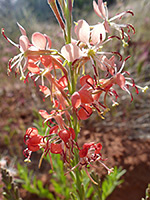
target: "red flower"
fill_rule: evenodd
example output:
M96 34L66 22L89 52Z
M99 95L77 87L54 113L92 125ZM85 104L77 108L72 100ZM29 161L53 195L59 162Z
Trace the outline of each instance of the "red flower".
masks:
M60 130L58 134L60 138L65 142L63 143L67 143L70 137L70 132L68 130L64 129L62 130Z
M86 143L83 145L83 149L80 150L79 153L80 158L83 158L87 156L88 152L89 149L91 149L89 148L95 144L92 142L90 143Z
M28 150L33 151L31 152L38 151L40 148L40 144L42 141L43 136L42 136L38 134L38 130L35 128L28 128L24 137L25 139L25 143L28 147Z
M62 147L62 143L57 144L53 143L50 144L50 149L51 153L56 154L61 154L63 150Z

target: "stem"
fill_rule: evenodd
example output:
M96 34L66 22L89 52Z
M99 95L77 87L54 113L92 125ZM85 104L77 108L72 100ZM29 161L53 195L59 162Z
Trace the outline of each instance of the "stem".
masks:
M71 42L71 34L72 20L72 1L71 0L67 0L67 3L65 8L66 22L67 33L67 37L66 44L72 43Z
M72 18L72 8L73 0L66 0L66 2L65 3L60 1L59 2L61 6L61 8L64 8L65 19L66 23L66 29L67 35L65 35L66 44L72 43L71 42L71 36ZM75 172L75 180L73 180L75 184L79 200L85 200L85 195L83 182L83 178L82 171L77 167L74 172ZM71 96L76 90L76 86L77 78L76 70L73 68L72 67L72 63L69 63L70 79L71 79L70 82L71 83L68 88ZM77 117L75 110L74 112L73 110L71 126L74 130L76 134L76 141L80 128L80 126ZM75 166L79 163L79 159L78 150L76 149L74 150L75 156L72 165ZM53 79L53 78L50 73L48 73L44 76L51 82L59 89L57 84ZM65 98L68 99L68 97L66 97L66 93L64 93L64 91L60 91ZM56 18L57 16L55 12ZM50 0L49 1L50 3ZM51 6L52 8L52 5Z
M71 95L76 91L76 87L75 74L73 67L72 69L72 65L73 64L69 63L70 74L71 80L71 92L70 90Z
M75 180L77 192L80 200L85 200L84 189L82 178L82 173L79 169L79 168L76 169L75 170L76 182Z
M76 81L77 83L76 79L76 75L77 76L75 72L77 72L73 69L75 68L72 68L72 65L73 64L69 63L70 75L71 82L70 80L71 84L70 85L70 89L69 91L71 95L76 91ZM76 139L77 141L77 137L80 130L80 126L77 118L76 112L73 110L72 118L73 117L72 123L72 127L74 130L76 134Z

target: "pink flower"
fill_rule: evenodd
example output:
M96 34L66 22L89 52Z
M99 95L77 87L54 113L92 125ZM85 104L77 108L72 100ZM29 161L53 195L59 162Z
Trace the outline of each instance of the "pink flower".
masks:
M90 56L94 55L94 52L98 50L100 46L105 39L106 35L104 26L100 23L94 26L93 26L92 30L90 30L90 26L88 24L85 20L79 20L77 23L76 27L75 25L75 32L80 43L81 41L82 43L83 48L82 48L76 44L68 44L63 47L62 46L61 52L64 57L70 62L73 62L78 59L85 59L90 58ZM87 44L88 46L88 48L84 48ZM93 54L92 52L93 50Z
M133 12L130 10L125 11L120 13L113 17L109 19L108 13L107 4L105 1L103 4L103 0L98 0L98 5L94 0L93 3L93 7L95 12L100 18L104 20L104 25L107 32L110 32L110 27L112 27L120 33L118 34L122 36L121 40L122 39L125 46L126 44L124 40L126 36L127 37L129 42L130 38L130 37L128 33L127 33L128 32L130 32L130 28L135 34L135 30L134 27L130 24L119 24L112 22L117 19L121 19L122 17L128 13L132 15L133 16L134 16ZM127 32L126 32L125 33L124 29L127 28L127 30Z
M91 64L93 68L95 78L99 76L99 68L103 71L107 71L112 74L111 70L113 69L114 60L113 62L114 56L111 56L113 57L109 59L104 55L107 54L105 55L121 54L114 52L103 52L102 50L103 44L104 44L111 39L109 39L105 40L106 36L106 31L104 25L101 23L91 27L88 24L85 20L79 20L76 25L75 28L75 32L77 36L78 40L79 41L73 42L75 43L68 44L62 47L61 52L64 57L68 62L72 62L72 67L77 68L83 66L87 61L91 61Z
M22 34L19 38L19 44L16 44L11 40L4 34L4 29L2 29L2 33L3 35L7 40L9 42L19 49L21 53L20 53L9 61L9 71L10 73L15 66L16 72L21 74L21 79L26 81L30 74L31 78L34 75L38 75L43 72L45 68L49 70L50 71L55 68L56 69L61 69L66 75L66 71L62 65L62 64L58 56L51 56L51 49L50 51L51 45L51 39L45 34L44 34L37 32L33 33L31 39L31 43L29 40L26 34L26 32L24 28L19 24L18 25L20 30ZM25 72L28 70L26 69L30 70L29 71L26 76Z

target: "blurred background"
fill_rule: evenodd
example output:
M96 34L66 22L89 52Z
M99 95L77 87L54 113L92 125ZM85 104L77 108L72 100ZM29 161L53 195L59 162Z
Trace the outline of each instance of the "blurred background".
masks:
M120 166L127 171L124 177L124 183L117 188L108 198L110 200L139 200L144 197L147 184L150 183L150 92L142 93L140 90L138 96L133 89L134 100L131 104L130 97L125 93L120 92L120 106L112 109L106 116L105 120L99 119L96 114L83 123L79 140L81 145L85 142L94 141L101 142L103 146L103 155L108 158L107 163L110 167L116 166ZM26 129L41 120L38 115L38 110L49 107L48 101L43 102L43 97L32 81L28 84L24 84L13 73L7 76L7 64L10 58L17 54L18 50L9 44L1 35L0 38L0 159L6 158L8 167L16 176L17 172L16 163L23 163L24 157L22 152L25 147L23 143L23 137ZM132 75L138 85L145 86L150 86L150 0L107 0L109 8L109 16L114 16L115 14L125 10L132 9L135 15L134 17L127 15L121 20L133 24L136 30L136 34L131 36L131 40L129 44L129 48L123 48L117 40L105 47L109 49L112 48L112 52L117 50L125 57L131 54L131 58L126 62L126 68ZM18 43L20 32L15 22L19 22L26 30L29 38L31 38L32 33L37 31L48 34L52 40L52 48L60 49L63 44L63 35L46 0L0 0L0 27L5 29L5 34L15 42ZM82 18L92 24L99 22L100 18L93 12L92 0L75 0L73 15L74 22ZM47 174L48 167L42 167L39 171L36 159L41 157L38 151L32 155L33 162L28 165L29 169L34 169L35 173L46 183L47 181L44 175ZM26 199L32 199L32 196L23 190L21 195ZM105 174L102 169L98 171L100 176Z

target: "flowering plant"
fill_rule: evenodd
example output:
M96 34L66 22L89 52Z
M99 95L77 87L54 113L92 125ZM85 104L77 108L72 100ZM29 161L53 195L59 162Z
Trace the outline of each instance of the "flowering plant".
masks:
M38 87L45 97L49 99L53 106L50 110L39 110L39 114L43 117L47 128L44 136L41 135L35 127L28 128L24 136L24 141L27 146L23 153L26 157L25 161L30 162L31 153L43 148L43 153L40 160L39 167L44 156L49 156L52 164L51 154L60 154L66 167L66 174L75 170L75 177L77 173L76 167L80 171L84 168L91 181L95 184L98 184L89 174L88 168L93 167L93 163L97 161L101 164L111 173L114 169L109 169L104 163L105 159L102 156L101 152L102 146L100 142L98 143L93 142L84 144L81 148L78 143L78 135L80 131L80 125L82 121L87 119L96 111L103 120L105 113L109 111L111 106L108 106L107 99L109 98L114 106L118 105L118 88L120 88L131 96L131 102L133 98L130 88L134 88L138 94L138 89L145 91L147 87L142 88L135 84L134 80L127 71L124 70L125 65L130 56L123 59L119 52L105 51L105 44L117 38L126 48L130 39L130 32L135 33L134 25L117 23L117 19L120 23L121 18L129 14L134 15L131 10L124 11L109 19L107 3L100 0L97 3L93 0L93 7L95 12L100 18L100 22L91 26L85 20L81 19L75 22L74 31L77 39L72 38L72 16L73 0L48 0L48 3L54 13L63 32L65 43L60 52L56 49L52 49L52 41L48 35L37 32L33 33L30 41L24 28L18 23L21 34L18 44L15 43L7 37L2 28L2 34L6 39L20 50L20 53L11 59L8 64L8 74L14 69L16 74L20 74L20 79L26 83L30 77L36 83L40 79L41 83ZM87 67L90 66L90 75L88 72ZM113 34L111 29L114 29ZM60 8L58 10L58 3Z

